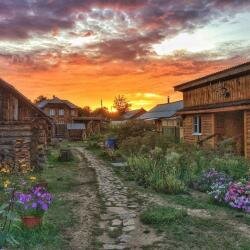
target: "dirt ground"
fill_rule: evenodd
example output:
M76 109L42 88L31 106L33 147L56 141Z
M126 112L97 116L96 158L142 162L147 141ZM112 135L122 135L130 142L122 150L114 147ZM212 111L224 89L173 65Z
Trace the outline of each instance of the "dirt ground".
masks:
M89 167L86 161L78 151L73 150L74 156L78 159L79 163L79 174L76 181L80 184L75 188L74 192L71 192L63 194L64 198L68 200L74 201L74 207L73 211L74 215L74 219L78 222L73 224L76 226L65 232L65 236L70 242L70 249L75 250L92 249L96 249L95 244L95 231L97 227L99 215L100 215L100 200L98 194L97 182L95 170Z

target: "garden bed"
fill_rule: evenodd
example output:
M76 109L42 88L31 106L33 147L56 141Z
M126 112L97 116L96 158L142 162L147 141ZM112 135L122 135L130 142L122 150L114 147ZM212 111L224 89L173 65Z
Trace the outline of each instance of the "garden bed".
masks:
M35 179L42 178L48 185L48 190L53 194L53 202L49 210L43 217L43 225L40 227L32 230L24 227L20 221L11 224L10 234L16 242L6 242L7 249L68 249L72 247L75 241L81 244L80 240L74 238L78 235L83 235L77 231L86 228L79 225L81 216L85 217L95 213L88 208L85 209L85 206L89 205L88 202L82 201L82 197L86 197L91 195L91 191L95 196L96 188L94 179L92 184L88 183L84 186L84 178L80 179L82 169L84 166L79 164L75 159L68 162L58 161L59 150L55 149L49 149L48 162L42 173L33 173L26 175L31 176ZM94 230L97 216L95 215L92 220L93 224L87 225L88 229L84 232L92 235L88 236L88 241L84 240L86 244L95 244L91 229ZM91 179L88 173L84 176L87 178L87 183ZM2 189L0 196L3 202L3 191ZM91 200L94 204L99 201L88 199L88 201ZM80 206L82 208L80 216L78 213ZM14 181L14 177L10 177L10 182ZM83 162L82 164L87 164Z

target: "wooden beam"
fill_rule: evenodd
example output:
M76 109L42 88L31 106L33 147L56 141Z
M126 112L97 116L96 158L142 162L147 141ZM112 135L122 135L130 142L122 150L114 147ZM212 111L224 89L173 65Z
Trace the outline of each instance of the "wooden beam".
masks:
M246 110L250 110L250 105L241 105L237 106L234 106L218 108L206 109L202 109L182 111L177 112L178 115L192 114L203 113L211 113L224 112L235 111Z
M244 154L246 158L248 157L247 152L247 111L244 111Z

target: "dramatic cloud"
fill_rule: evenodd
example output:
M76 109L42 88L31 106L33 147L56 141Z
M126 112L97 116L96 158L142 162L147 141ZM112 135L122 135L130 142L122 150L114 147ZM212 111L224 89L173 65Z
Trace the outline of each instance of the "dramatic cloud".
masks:
M124 93L134 101L134 106L138 107L143 104L147 107L151 107L155 103L165 101L165 96L170 94L175 98L180 98L179 94L173 93L172 86L177 83L184 81L239 63L249 60L250 44L250 33L245 31L250 30L250 0L116 0L0 0L0 72L2 77L13 82L31 98L42 93L57 93L66 98L70 98L81 106L88 103L98 106L100 96L107 99L108 106L116 94Z

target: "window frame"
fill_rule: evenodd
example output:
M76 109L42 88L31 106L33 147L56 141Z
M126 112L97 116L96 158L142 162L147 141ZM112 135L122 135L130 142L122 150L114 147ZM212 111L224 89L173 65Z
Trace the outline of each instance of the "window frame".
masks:
M55 116L55 112L56 114L55 110L56 109L50 108L49 111L49 116Z
M202 122L201 115L195 115L193 118L193 135L202 135Z
M65 110L63 109L59 109L58 113L60 117L61 116L64 116L65 114Z

